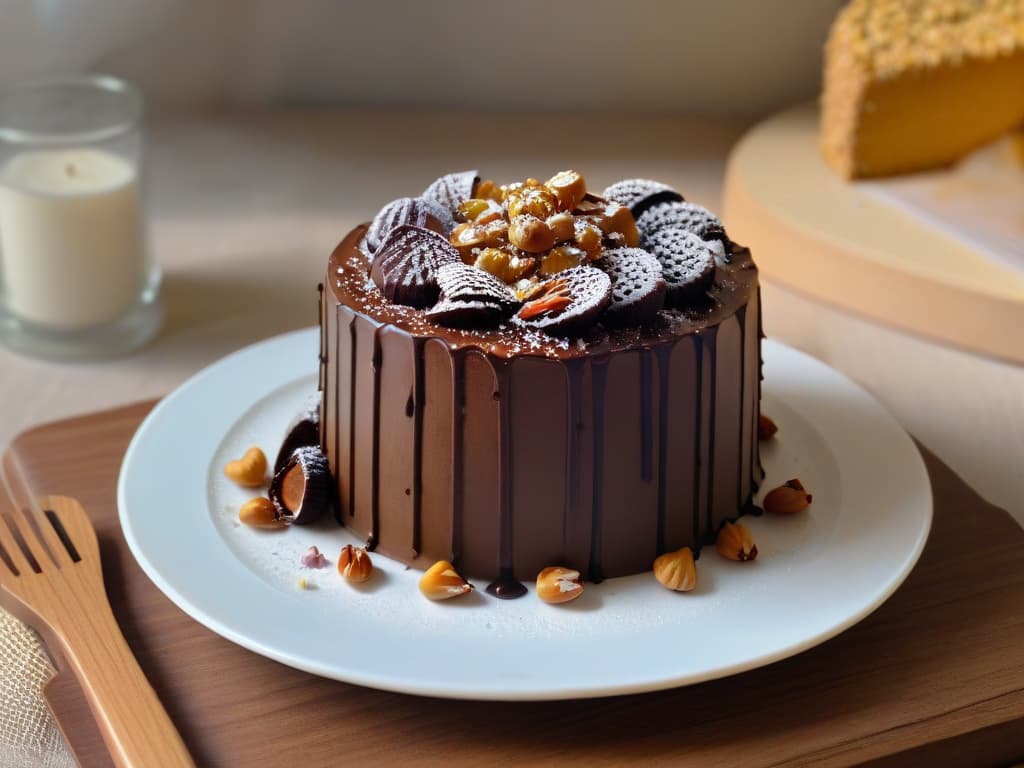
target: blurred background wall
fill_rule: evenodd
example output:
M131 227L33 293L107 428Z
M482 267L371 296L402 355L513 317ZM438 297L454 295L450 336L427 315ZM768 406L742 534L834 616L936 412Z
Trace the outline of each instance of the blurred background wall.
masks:
M153 112L220 103L332 105L410 105L555 110L632 110L668 114L717 114L751 118L817 93L822 43L841 0L412 0L0 0L0 84L71 71L103 71L127 77L144 87Z

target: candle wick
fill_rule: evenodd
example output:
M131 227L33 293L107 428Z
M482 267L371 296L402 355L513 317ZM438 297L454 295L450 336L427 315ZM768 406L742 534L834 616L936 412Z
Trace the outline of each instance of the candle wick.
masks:
M66 164L65 169L67 175L72 177L76 175L77 171L76 167L74 163L70 162Z

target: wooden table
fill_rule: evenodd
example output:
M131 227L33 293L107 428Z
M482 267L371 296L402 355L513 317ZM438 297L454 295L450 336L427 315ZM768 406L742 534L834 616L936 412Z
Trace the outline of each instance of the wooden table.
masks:
M386 201L424 187L434 176L454 168L477 167L498 178L546 174L569 164L579 169L598 187L625 175L653 176L677 185L688 197L717 209L726 154L745 126L728 120L632 119L591 117L440 115L352 112L210 115L152 125L149 132L150 209L156 255L164 269L165 329L155 343L138 355L116 361L71 365L25 359L0 349L0 445L36 423L165 394L204 365L245 344L315 322L314 286L322 276L326 256L341 234ZM1024 485L1019 466L1024 450L1024 369L910 337L819 304L770 283L764 286L766 333L817 356L871 390L915 436L984 497L1024 522Z

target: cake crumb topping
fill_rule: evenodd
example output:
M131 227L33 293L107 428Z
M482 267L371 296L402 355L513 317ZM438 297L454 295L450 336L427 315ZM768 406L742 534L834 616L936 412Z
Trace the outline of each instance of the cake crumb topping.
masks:
M832 32L833 39L848 47L857 63L866 71L881 79L897 76L911 70L925 70L947 65L956 65L968 58L992 59L1024 50L1024 0L853 0L838 16Z

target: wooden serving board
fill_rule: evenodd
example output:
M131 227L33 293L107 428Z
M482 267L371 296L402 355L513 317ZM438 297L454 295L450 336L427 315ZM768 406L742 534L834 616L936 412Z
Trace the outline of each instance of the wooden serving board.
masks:
M9 450L37 494L66 494L79 498L91 514L98 533L109 595L124 633L200 766L574 764L590 766L636 764L791 766L1004 764L1024 757L1024 533L1005 512L986 503L931 454L922 449L931 476L936 507L933 530L920 562L898 592L871 616L833 640L790 659L733 677L659 693L569 702L511 703L448 701L383 692L314 677L252 653L216 635L180 612L143 574L128 551L117 520L115 485L124 450L152 402L42 426L18 437ZM46 693L83 766L110 764L79 691L60 673ZM309 640L343 645L344 636Z
M858 182L845 181L825 165L818 146L818 112L815 105L802 105L777 114L751 129L730 153L723 197L723 219L733 238L751 247L762 275L807 295L896 328L995 357L1024 363L1024 273L995 261L970 246L863 191Z

